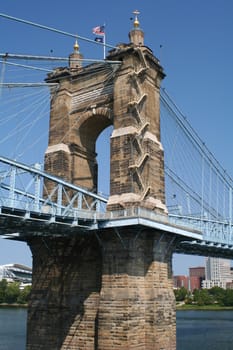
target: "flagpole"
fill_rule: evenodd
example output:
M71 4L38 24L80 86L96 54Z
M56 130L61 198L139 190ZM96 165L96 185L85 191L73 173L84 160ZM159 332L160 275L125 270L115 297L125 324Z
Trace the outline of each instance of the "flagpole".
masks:
M106 57L106 35L104 32L104 40L103 44L104 52L104 60Z
M104 43L103 41L104 46L103 44L104 50L104 60L106 57L106 25L104 22L104 41L103 39Z
M104 59L106 58L106 41L105 28L105 24L102 26L98 26L93 28L92 32L94 32L92 33L98 36L95 39L96 42L102 43L103 47L103 51Z

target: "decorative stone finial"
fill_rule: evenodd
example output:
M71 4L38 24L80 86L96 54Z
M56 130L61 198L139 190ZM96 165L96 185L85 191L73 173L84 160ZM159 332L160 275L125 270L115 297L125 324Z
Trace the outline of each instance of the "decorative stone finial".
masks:
M132 12L135 16L133 24L135 26L131 30L129 34L130 42L136 46L143 46L144 44L144 33L140 28L140 22L139 24L138 15L141 13L137 10L136 10Z
M77 39L76 39L75 43L73 49L74 47L74 53L79 53L79 47Z
M133 11L134 16L135 14L134 24L134 28L139 28L140 24L138 19L138 15L141 13L137 10Z
M83 58L79 51L79 46L77 38L73 47L74 50L72 54L70 54L69 59L69 68L72 70L77 69L82 67L81 59Z

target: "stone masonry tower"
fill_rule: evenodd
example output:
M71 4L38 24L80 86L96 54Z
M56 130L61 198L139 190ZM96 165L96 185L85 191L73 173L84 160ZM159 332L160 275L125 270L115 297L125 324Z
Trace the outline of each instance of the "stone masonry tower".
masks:
M107 210L115 210L135 206L140 206L165 213L163 151L160 141L160 124L159 113L160 83L164 75L162 68L150 49L144 46L144 33L139 27L137 16L130 34L130 44L121 44L109 54L108 60L119 61L119 65L104 64L100 65L95 64L82 69L79 64L76 65L72 62L79 62L80 56L76 42L75 51L70 57L71 64L69 69L58 69L49 77L49 81L59 82L59 88L54 94L51 109L49 146L46 152L45 167L47 171L62 177L71 182L95 192L97 191L97 176L98 172L96 159L95 144L99 134L108 126L113 124L114 128L111 140L111 167L110 196Z
M134 22L134 27L129 34L130 40L130 45L120 45L118 49L114 50L110 53L109 58L122 61L121 67L117 72L114 84L114 130L111 139L111 180L110 187L111 191L108 206L109 210L113 210L135 206L143 207L165 213L164 176L163 151L160 139L160 113L159 109L160 89L160 84L161 80L164 76L163 70L158 61L153 55L150 49L144 46L144 33L139 27L137 16Z
M94 231L84 232L78 227L73 229L70 234L52 235L46 232L43 238L35 236L28 241L33 257L33 278L31 299L28 312L27 350L56 350L60 349L73 350L175 350L176 344L175 305L171 272L171 264L174 240L174 235L139 220L129 221L126 216L123 221L105 219L105 227L100 224ZM114 125L111 138L110 175L110 195L107 206L107 214L114 214L120 216L122 211L130 214L136 208L165 218L167 213L165 204L163 150L160 140L160 119L159 115L160 85L164 75L161 65L150 49L144 45L144 34L139 25L136 10L134 24L129 36L130 44L120 44L110 52L104 63L96 63L85 66L81 65L81 56L77 42L70 57L69 68L58 68L48 76L47 81L58 83L58 89L51 91L52 97L50 119L49 144L45 156L45 170L93 192L97 192L98 174L95 144L100 133L110 125Z

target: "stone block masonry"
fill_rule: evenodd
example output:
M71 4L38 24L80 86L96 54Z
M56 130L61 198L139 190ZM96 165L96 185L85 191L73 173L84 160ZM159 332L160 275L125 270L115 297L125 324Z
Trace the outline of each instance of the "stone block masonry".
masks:
M172 237L156 231L142 230L135 239L135 233L142 228L135 227L116 231L109 229L98 233L98 241L95 236L55 239L47 238L42 241L35 238L29 243L33 256L33 284L28 316L27 350L72 350L76 349L83 350L126 350L130 349L151 350L172 350L176 349L175 324L175 304L171 274L171 257L170 244Z
M176 328L175 307L171 271L171 263L174 238L169 232L160 232L150 227L135 224L134 226L117 226L105 229L101 227L94 232L75 227L68 233L61 235L43 232L37 238L36 233L27 239L33 255L33 275L32 292L28 312L27 350L176 350ZM51 92L51 101L49 143L45 155L45 170L70 182L95 193L98 191L98 169L96 149L97 138L106 127L113 125L113 130L110 142L110 195L107 205L107 212L131 208L141 208L166 215L164 175L164 158L162 145L160 139L160 84L165 75L159 62L148 47L144 45L144 36L136 16L133 28L130 33L130 43L119 45L108 54L108 62L96 63L83 67L73 60L80 57L77 44L69 68L57 68L48 76L47 82L57 82L58 88ZM47 181L45 185L46 193L53 194L53 184ZM84 212L88 207L78 207ZM64 204L68 196L61 199Z

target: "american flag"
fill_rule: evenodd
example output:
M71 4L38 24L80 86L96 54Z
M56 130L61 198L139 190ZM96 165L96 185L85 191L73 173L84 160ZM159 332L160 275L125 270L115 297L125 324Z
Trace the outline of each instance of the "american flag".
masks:
M105 35L105 26L96 26L98 27L94 27L92 31L94 33L92 34L101 35Z

